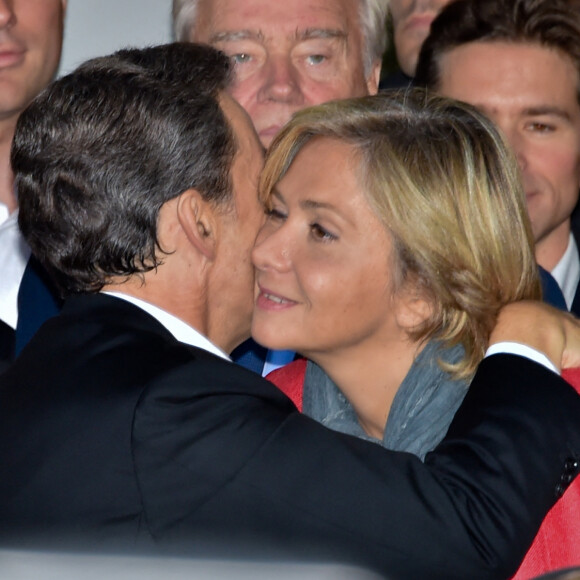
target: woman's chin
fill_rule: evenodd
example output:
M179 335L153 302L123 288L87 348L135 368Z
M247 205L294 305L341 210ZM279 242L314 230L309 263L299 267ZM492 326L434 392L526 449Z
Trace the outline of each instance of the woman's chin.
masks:
M284 341L280 335L279 330L273 329L265 328L260 325L254 325L253 323L251 333L252 339L263 347L273 350L296 350L288 341Z

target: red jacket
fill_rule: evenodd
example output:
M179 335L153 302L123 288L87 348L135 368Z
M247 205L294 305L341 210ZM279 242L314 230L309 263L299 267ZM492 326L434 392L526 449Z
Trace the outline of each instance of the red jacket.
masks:
M567 567L580 566L580 477L578 477L546 516L532 545L526 555L518 571L512 579L516 580L526 580L548 572ZM298 409L302 411L303 384L306 367L306 359L299 359L269 374L267 378L271 381L293 401ZM562 376L580 393L580 367L563 371Z

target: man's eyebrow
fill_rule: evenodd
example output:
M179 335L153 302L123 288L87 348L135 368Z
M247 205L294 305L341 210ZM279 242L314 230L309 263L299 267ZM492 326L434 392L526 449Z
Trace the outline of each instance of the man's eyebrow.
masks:
M551 106L548 105L544 106L537 106L525 108L523 111L524 115L529 116L555 116L563 119L567 121L571 121L571 116L568 111L557 106Z
M226 31L218 32L211 36L209 40L210 44L222 42L232 42L242 40L252 40L263 41L265 37L261 31L257 30L244 29L242 30ZM295 39L299 41L304 41L314 39L333 39L346 40L348 35L345 30L330 28L310 28L300 31L296 31L294 35Z
M568 122L572 122L572 115L566 110L561 107L553 105L536 105L523 108L518 114L521 117L550 116L556 117ZM482 104L475 102L470 103L479 111L488 117L492 117L497 110L494 106L489 106L485 104Z
M297 31L295 36L299 40L324 39L333 39L346 40L347 36L346 31L340 29L326 28L309 28L302 31Z
M216 33L210 37L209 42L211 44L221 42L231 42L241 40L256 40L260 41L264 39L263 32L246 29L242 30L226 31Z

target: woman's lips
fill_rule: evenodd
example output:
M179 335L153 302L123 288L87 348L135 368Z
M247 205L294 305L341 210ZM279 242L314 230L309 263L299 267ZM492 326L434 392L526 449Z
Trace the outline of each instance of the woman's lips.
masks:
M262 287L259 287L259 293L256 299L256 306L261 309L266 310L273 310L275 311L288 309L296 305L298 303Z

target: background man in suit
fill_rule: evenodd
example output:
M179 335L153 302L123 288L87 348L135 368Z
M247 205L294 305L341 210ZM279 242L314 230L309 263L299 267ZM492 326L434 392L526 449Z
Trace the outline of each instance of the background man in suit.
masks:
M516 154L521 170L527 197L528 209L536 242L536 259L541 266L552 273L563 292L568 308L580 315L580 263L577 240L571 230L571 214L577 204L580 178L580 5L569 0L461 0L446 7L433 23L430 35L423 46L416 79L443 94L475 105L501 128Z
M7 222L9 214L16 210L17 205L9 159L11 142L18 117L27 104L47 85L57 71L61 51L66 0L1 0L0 5L0 225L0 266L0 370L11 359L14 346L14 332L17 322L17 292L30 252L18 233L15 216Z
M191 44L122 52L90 63L55 83L19 119L12 156L21 202L19 222L27 241L64 291L71 295L61 314L44 325L2 379L0 394L0 537L3 544L83 539L94 545L166 545L203 553L256 553L328 558L364 564L396 577L508 577L522 557L547 509L577 475L580 450L580 398L552 371L519 355L493 355L484 361L444 443L424 461L330 431L303 416L269 383L229 362L226 353L248 336L253 297L253 272L249 253L263 218L255 189L262 163L261 146L246 114L226 92L229 59L208 47ZM559 364L572 321L563 318L537 326L526 316L500 321L494 339L527 338Z

